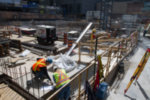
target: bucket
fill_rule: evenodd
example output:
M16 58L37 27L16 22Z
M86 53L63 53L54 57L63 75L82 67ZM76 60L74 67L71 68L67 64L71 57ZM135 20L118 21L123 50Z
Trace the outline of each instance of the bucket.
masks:
M107 93L108 84L105 82L103 82L99 84L99 88L97 88L96 93L96 98L99 100L100 99L104 99Z

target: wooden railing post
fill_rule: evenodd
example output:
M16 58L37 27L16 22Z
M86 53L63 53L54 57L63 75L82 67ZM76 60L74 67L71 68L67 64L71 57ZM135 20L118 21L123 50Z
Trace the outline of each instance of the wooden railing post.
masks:
M81 73L78 77L79 84L78 85L78 100L80 100L80 96L81 88Z
M79 55L78 63L82 62L81 61L81 53L80 48L81 50L81 45L79 41L78 46L78 57Z
M111 64L111 57L112 49L111 47L108 53L108 58L106 68L105 78L108 74L109 72L110 62Z

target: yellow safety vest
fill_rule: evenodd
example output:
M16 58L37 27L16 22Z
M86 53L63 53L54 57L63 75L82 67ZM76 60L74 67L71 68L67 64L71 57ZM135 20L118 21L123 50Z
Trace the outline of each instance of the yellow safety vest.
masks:
M54 76L56 84L56 88L58 88L69 82L70 82L70 80L64 69L60 70L62 71L56 72L55 71Z

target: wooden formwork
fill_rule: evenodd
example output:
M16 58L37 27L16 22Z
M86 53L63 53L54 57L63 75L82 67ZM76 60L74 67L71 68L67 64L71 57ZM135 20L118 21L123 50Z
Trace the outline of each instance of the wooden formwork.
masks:
M20 86L13 81L12 81L11 77L7 76L6 74L2 74L1 76L0 74L0 89L1 87L0 94L1 95L0 98L2 100L39 100L31 94L25 90Z
M103 75L104 77L101 79L99 80L101 81L105 80L106 82L109 78L109 77L115 67L116 68L119 64L119 63L123 61L123 60L134 48L137 44L138 40L137 39L138 34L137 31L134 31L129 37L125 38L116 39L110 38L105 39L101 38L98 38L98 46L97 50L101 50L99 49L106 50L103 53L99 54L103 60L104 56L105 57L107 57L107 62L104 64L102 59L104 72ZM87 97L82 95L85 93L85 89L83 87L84 84L87 79L90 83L92 87L93 86L96 75L96 71L97 59L96 61L95 58L91 60L86 67L79 72L71 78L71 81L67 84L63 86L57 90L52 93L48 95L48 94L42 97L45 98L49 100L53 100L54 97L64 88L69 84L73 84L76 80L77 82L77 84L76 85L78 90L74 97L76 99L81 100L81 97L83 100L83 96L85 100L86 98ZM91 41L81 42L78 43L78 62L79 62L83 63L79 60L81 60L81 56L85 54L82 54L81 50L80 50L82 46L89 46L89 47L95 46L95 42L96 40ZM104 42L112 42L112 44L108 46L104 46L100 44ZM114 58L116 59L114 64L112 64L112 62ZM85 55L91 56L90 52ZM92 76L90 76L91 71L93 71L93 72ZM99 55L96 55L96 59L97 57ZM93 70L90 69L93 68ZM90 49L92 48L88 48ZM71 88L73 88L72 86Z
M20 52L23 50L22 46L21 45L21 41L19 40L11 40L10 45L11 47L18 48Z
M9 43L3 43L5 44L0 44L0 57L4 56L9 55Z

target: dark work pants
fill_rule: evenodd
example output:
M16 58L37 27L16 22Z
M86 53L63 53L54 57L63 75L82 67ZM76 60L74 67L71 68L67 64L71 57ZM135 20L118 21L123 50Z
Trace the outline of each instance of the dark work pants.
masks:
M40 71L38 71L34 72L32 69L32 71L36 78L41 78L39 79L44 78L42 79L46 78L50 80L51 82L51 79L48 74L47 69L46 67L44 67L40 68Z

